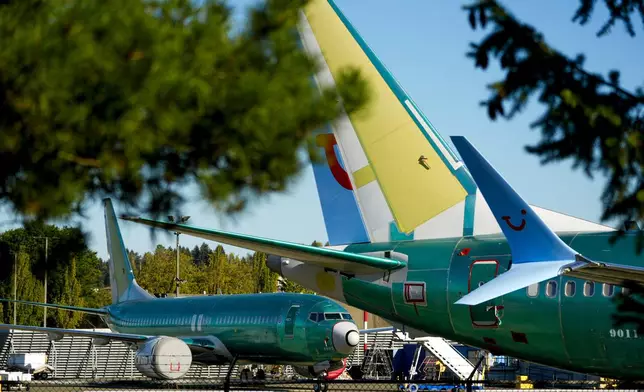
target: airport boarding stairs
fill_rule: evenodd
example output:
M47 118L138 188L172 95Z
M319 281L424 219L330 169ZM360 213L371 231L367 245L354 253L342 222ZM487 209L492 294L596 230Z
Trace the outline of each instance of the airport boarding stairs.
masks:
M405 344L414 343L418 345L413 363L414 369L417 364L419 355L419 350L424 349L426 350L440 361L461 380L466 380L471 376L473 380L482 380L484 375L480 368L475 371L475 365L458 351L452 343L440 337L429 336L427 337L420 337L412 339L406 334L400 331L393 332L395 339Z
M473 380L482 380L484 376L482 371L479 369L472 375L475 365L455 348L456 342L452 342L439 337L421 337L413 339L403 332L399 330L390 331L385 330L361 335L360 343L356 349L348 359L348 366L362 366L365 359L364 347L366 343L367 349L376 347L380 348L387 347L392 351L402 349L405 344L418 344L420 348L427 350L430 354L441 361L455 376L461 380L466 380L471 374Z

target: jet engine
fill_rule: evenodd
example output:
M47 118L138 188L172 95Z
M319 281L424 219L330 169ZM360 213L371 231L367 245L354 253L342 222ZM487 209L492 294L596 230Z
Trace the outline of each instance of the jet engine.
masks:
M325 380L332 380L338 377L343 373L346 368L346 359L338 361L326 361L320 362L314 365L306 367L300 366L293 366L294 371L301 376L309 378L316 378L322 376L326 371L326 375L324 377Z
M163 336L148 340L141 346L137 350L135 356L135 365L139 372L146 376L157 379L176 379L185 375L189 370L192 363L192 354L190 349L186 343L179 339L172 337Z

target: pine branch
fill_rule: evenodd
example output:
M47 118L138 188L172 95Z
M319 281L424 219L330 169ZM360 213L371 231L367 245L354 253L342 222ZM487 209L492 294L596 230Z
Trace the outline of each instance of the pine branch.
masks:
M480 0L466 7L472 28L491 26L491 32L476 44L471 44L472 49L467 55L475 61L475 67L487 69L492 58L497 59L506 77L488 86L492 95L480 104L487 108L488 115L493 121L499 117L510 119L523 111L534 96L547 110L530 126L541 130L542 140L535 145L526 147L527 151L540 157L542 164L572 158L574 168L581 167L590 178L597 172L605 173L609 179L601 197L604 207L602 220L621 218L622 222L635 221L644 227L644 155L642 135L644 130L644 95L640 89L634 92L629 91L621 85L619 72L615 70L609 72L607 77L584 70L584 55L572 59L552 48L533 27L519 21L494 0ZM584 22L593 10L594 2L585 1L578 11L580 21ZM614 6L613 20L625 20L624 8ZM641 231L638 242L638 252L644 248L644 237ZM625 231L617 231L615 239L623 235Z

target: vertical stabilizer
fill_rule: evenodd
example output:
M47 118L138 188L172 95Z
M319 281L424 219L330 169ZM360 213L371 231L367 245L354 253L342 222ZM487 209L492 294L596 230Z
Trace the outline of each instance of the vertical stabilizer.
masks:
M110 282L112 297L112 303L151 298L153 297L139 286L136 282L130 262L125 248L111 200L108 198L103 200L109 261Z
M318 145L326 147L328 165L313 165L328 234L332 245L360 242L366 237L372 242L454 237L499 233L500 227L462 162L337 6L334 0L311 0L300 16L299 29L302 45L308 54L319 60L320 68L314 80L321 87L334 87L340 71L348 66L359 69L373 91L371 104L361 113L341 116L318 136ZM536 207L536 212L553 231L609 231L613 228Z
M324 161L312 164L313 171L328 238L330 245L339 245L369 242L369 238L353 192L353 187L340 153L335 137L331 132L325 130L315 135L315 142Z
M319 60L321 68L315 78L319 86L333 87L341 69L352 67L359 69L373 91L371 104L363 113L343 116L331 125L333 142L337 141L338 152L347 174L337 182L345 188L353 191L370 241L383 241L413 239L416 229L430 222L429 226L420 229L427 233L445 233L452 236L472 234L475 187L464 166L398 83L380 61L332 0L312 0L301 14L299 27L302 43L307 52Z

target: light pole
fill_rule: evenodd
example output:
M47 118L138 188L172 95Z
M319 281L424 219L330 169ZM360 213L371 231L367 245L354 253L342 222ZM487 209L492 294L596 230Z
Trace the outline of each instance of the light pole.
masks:
M14 270L13 295L14 299L13 308L13 324L17 326L17 275L17 271L18 253L14 251Z
M48 267L48 245L50 237L44 236L35 236L31 238L36 238L40 239L43 238L45 239L45 263L44 286L44 299L43 303L47 304L47 293ZM44 312L44 316L43 325L45 328L47 325L47 307L43 307Z
M176 283L176 297L178 298L179 296L181 280L180 279L180 274L179 270L180 266L180 256L179 241L179 237L180 233L175 231L176 239L176 275L175 279ZM168 216L168 220L173 223L179 223L177 224L185 223L191 216L179 216L175 218L174 216Z

